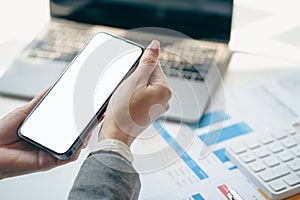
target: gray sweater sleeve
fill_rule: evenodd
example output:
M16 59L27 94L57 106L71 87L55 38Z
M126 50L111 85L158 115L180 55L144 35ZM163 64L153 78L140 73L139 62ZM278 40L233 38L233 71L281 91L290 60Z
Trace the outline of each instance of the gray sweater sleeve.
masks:
M105 200L118 199L138 199L141 184L140 183L139 175L130 163L124 158L120 155L114 152L110 151L105 151L101 150L90 154L81 167L76 179L71 190L69 194L69 199L72 200L78 199L82 200L97 199Z

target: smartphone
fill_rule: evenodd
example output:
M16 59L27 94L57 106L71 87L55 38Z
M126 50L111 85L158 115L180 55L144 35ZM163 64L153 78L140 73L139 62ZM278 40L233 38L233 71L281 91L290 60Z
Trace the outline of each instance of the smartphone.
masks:
M59 159L67 159L78 149L87 135L94 127L103 115L105 111L111 96L121 82L129 76L135 69L144 51L142 46L117 36L104 32L99 32L94 35L77 55L60 76L57 80L27 117L18 129L18 134L20 138L50 153Z

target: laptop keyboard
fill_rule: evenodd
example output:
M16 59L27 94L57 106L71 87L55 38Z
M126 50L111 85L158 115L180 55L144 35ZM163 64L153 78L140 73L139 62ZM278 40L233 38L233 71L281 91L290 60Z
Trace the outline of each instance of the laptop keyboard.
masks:
M199 49L195 48L189 48L189 53L190 59L188 60L183 56L179 56L168 51L164 50L162 50L159 60L166 75L172 77L177 77L187 79L189 80L204 81L204 78L207 73L210 66L213 60L213 58L206 55L206 53L200 53L199 55ZM189 46L185 46L186 49ZM178 53L178 48L177 51Z
M170 77L175 77L198 81L203 81L209 69L213 63L214 57L217 51L216 47L211 47L203 49L181 42L170 44L161 44L161 52L159 60L166 75ZM35 39L30 46L30 48L25 51L25 57L31 59L38 61L57 61L70 63L84 45L93 34L93 31L88 31L84 29L77 29L70 27L50 27L50 28L43 37ZM144 38L142 41L133 40L138 43L145 44L152 42Z
M65 28L60 27L58 28L54 27L50 27L50 28L42 38L34 40L30 47L26 52L26 57L32 59L45 61L46 60L67 62L67 63L71 62L80 50L85 44L88 40L94 33L84 30L76 29L68 27L63 27Z
M162 68L167 77L177 77L183 79L199 81L203 81L209 69L214 63L214 57L217 52L217 47L210 47L202 48L192 42L192 43L180 41L181 42L167 43L161 42L161 52L159 58ZM128 38L140 44L147 44L151 42L151 41L140 37L138 38Z

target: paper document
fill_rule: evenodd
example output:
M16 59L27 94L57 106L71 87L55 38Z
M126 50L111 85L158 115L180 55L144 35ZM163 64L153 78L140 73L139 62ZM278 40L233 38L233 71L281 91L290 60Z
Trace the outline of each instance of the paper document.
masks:
M197 200L208 199L228 199L224 192L224 188L230 188L244 199L251 200L264 200L266 199L261 190L251 183L230 161L225 154L226 148L229 148L232 144L244 142L247 137L256 136L260 136L271 131L280 131L291 126L291 125L298 117L300 110L297 106L297 102L299 102L299 95L294 95L300 92L300 78L291 75L277 79L273 79L255 82L253 85L241 88L226 94L226 103L224 108L217 100L209 107L206 113L197 124L180 124L162 121L157 121L149 128L137 139L132 147L135 161L134 162L135 167L141 174L142 187L140 199L193 199ZM211 110L212 106L215 110Z

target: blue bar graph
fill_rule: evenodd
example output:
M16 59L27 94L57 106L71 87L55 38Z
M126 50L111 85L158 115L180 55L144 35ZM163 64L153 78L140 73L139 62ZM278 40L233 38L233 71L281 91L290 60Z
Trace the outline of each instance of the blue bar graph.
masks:
M228 157L227 157L225 153L226 149L225 148L221 148L223 149L216 150L213 152L222 163L226 163L230 161ZM236 166L232 166L227 169L231 171L238 168Z
M194 123L187 123L187 124L192 130L196 130L196 129L200 128L213 124L230 119L229 115L226 114L223 110L219 110L219 111L212 112L204 114L198 122Z
M241 122L241 123L236 124L226 127L222 129L216 130L202 135L198 136L200 140L201 140L207 145L217 144L217 143L225 141L233 138L236 137L252 132L252 129L245 123Z
M222 163L228 162L229 160L229 159L225 154L225 150L226 152L225 148L224 148L217 150L213 152L219 159Z
M196 175L200 180L202 180L208 178L208 176L197 164L185 151L177 142L177 141L173 139L171 135L163 128L159 122L156 121L152 124L155 128L161 135L164 139L172 148L177 154L187 165Z
M231 171L235 169L237 169L237 166L233 166L228 169Z
M195 200L205 200L199 193L197 194L192 195L192 198Z

